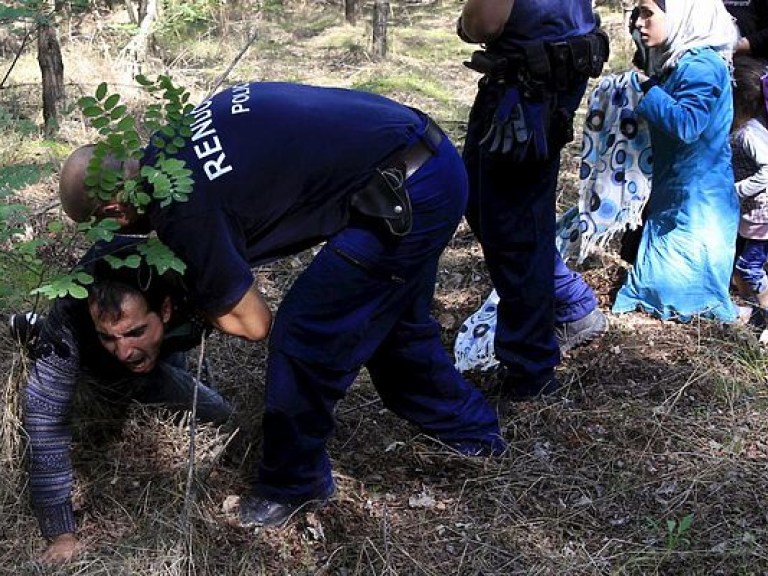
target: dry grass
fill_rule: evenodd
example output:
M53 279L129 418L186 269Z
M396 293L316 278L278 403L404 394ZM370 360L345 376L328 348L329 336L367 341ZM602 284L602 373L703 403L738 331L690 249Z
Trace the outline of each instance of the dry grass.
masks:
M106 426L102 416L82 411L74 447L76 474L75 504L87 554L60 574L97 575L251 575L459 575L768 574L768 420L766 416L768 362L751 334L705 322L682 326L634 314L611 318L611 331L603 340L564 358L560 376L569 385L560 400L512 405L494 394L488 375L469 374L497 407L510 449L500 460L467 459L450 452L384 410L364 373L338 408L338 431L330 445L339 493L325 509L299 516L288 528L251 533L228 528L221 506L227 495L245 492L258 450L266 347L213 335L207 353L220 390L238 406L241 430L222 456L229 435L204 426L197 431L195 501L187 525L181 522L187 475L188 430L166 415L138 410L121 426ZM459 142L476 78L458 62L470 49L452 38L452 24L461 4L451 1L438 4L393 3L393 55L389 62L376 63L367 58L367 29L345 26L333 4L291 3L297 14L228 22L230 44L211 35L166 56L166 64L199 95L212 85L255 25L261 36L231 78L293 79L324 84L377 86L443 120ZM28 503L25 475L19 463L18 388L24 380L16 347L2 336L0 362L5 383L0 462L0 574L42 574L33 561L42 546ZM443 257L434 307L448 347L461 322L487 295L489 284L478 246L463 225ZM73 36L64 53L71 81L88 93L102 78L116 82L109 52L115 51L96 30ZM306 253L257 270L260 283L273 307L312 255ZM591 258L584 270L606 311L623 272L614 257ZM576 142L564 155L561 199L570 204L575 194ZM70 147L88 140L91 131L74 115L64 118L60 143ZM45 209L55 190L55 177L23 191L27 201ZM413 91L414 79L426 86L434 81L439 89ZM36 228L58 213L44 211ZM17 158L10 149L1 158Z

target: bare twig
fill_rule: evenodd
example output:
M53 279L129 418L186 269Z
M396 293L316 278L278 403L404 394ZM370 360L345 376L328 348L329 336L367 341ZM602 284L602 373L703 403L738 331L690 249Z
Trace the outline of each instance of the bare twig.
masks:
M259 35L255 29L251 35L248 41L222 74L211 89L205 99L209 98L215 94L218 89L228 76L232 70L244 55L248 49Z
M189 447L186 489L181 518L181 528L186 531L189 521L191 505L194 497L194 485L193 485L195 466L196 448L196 433L197 429L196 418L198 399L198 394L204 361L206 340L204 334L202 334L198 358L198 362L189 427Z
M6 81L15 67L15 66L21 55L24 51L26 47L29 40L33 34L37 32L38 26L34 26L29 30L27 32L7 71L5 75L0 83L0 89L3 88Z

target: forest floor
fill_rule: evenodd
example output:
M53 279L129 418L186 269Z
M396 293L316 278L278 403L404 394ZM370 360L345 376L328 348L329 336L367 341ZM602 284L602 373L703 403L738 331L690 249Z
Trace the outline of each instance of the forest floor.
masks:
M222 506L228 495L244 493L258 453L266 347L214 334L205 349L218 389L237 406L241 427L238 433L199 426L195 453L194 505L182 522L189 457L189 429L163 414L137 409L115 434L107 434L86 401L77 419L73 452L76 474L74 499L85 555L58 573L85 575L159 574L378 575L605 575L614 574L745 575L768 574L768 361L752 332L703 320L687 324L659 321L640 313L612 316L609 306L626 269L615 253L592 256L581 268L611 322L607 336L566 356L558 370L565 387L557 399L513 404L494 393L489 374L467 374L496 406L509 449L501 459L465 458L436 443L385 410L364 372L337 408L338 429L329 446L338 493L324 509L301 514L286 528L253 532L229 527ZM147 73L169 72L201 99L256 30L256 40L226 80L275 79L370 89L427 111L461 144L477 78L461 64L473 49L454 38L454 22L462 6L456 1L420 2L392 2L389 59L379 63L370 57L368 13L355 28L344 23L340 7L333 3L286 2L280 14L222 15L205 35L168 41L148 64ZM64 218L55 205L58 166L66 153L94 136L74 109L63 117L58 137L44 140L36 130L34 54L26 54L10 78L12 87L0 95L0 185L12 188L13 198L34 208L30 231L41 234L47 222ZM16 449L23 436L15 421L24 363L15 344L0 332L0 361L5 379L0 502L0 574L49 574L34 562L44 545L29 505L26 477ZM464 223L442 257L434 308L449 349L461 322L481 304L491 290L479 247ZM102 79L123 86L116 57L124 29L106 16L61 29L69 98L91 93ZM273 309L312 256L311 251L255 270ZM579 139L564 150L559 203L565 208L576 199ZM620 13L602 14L614 40L613 70L623 70L628 60ZM6 314L32 305L31 299L3 297L0 312ZM72 261L78 254L59 247L58 262ZM33 167L27 184L20 167Z

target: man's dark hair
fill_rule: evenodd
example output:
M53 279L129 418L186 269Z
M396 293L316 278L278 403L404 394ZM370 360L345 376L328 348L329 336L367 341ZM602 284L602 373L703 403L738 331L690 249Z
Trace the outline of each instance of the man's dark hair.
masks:
M147 303L148 310L160 314L162 305L165 299L171 295L171 288L164 278L155 274L144 262L137 269L127 268L112 269L106 262L101 261L95 264L94 275L95 280L88 290L89 294L88 298L89 304L96 305L100 319L107 317L117 319L121 318L121 305L126 296L133 295L142 297Z

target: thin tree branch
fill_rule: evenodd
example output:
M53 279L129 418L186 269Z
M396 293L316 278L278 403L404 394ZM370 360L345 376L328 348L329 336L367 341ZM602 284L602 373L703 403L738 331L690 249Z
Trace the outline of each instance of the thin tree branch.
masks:
M257 31L254 30L246 45L241 49L240 53L236 56L211 89L205 99L210 98L218 89L230 73L235 66L244 55L248 49L256 39L258 35Z
M27 45L29 39L31 38L32 34L37 32L39 25L35 25L31 30L28 30L23 40L21 45L8 69L5 75L0 83L0 89L3 88L6 81L10 75L16 64L21 55L25 49Z

